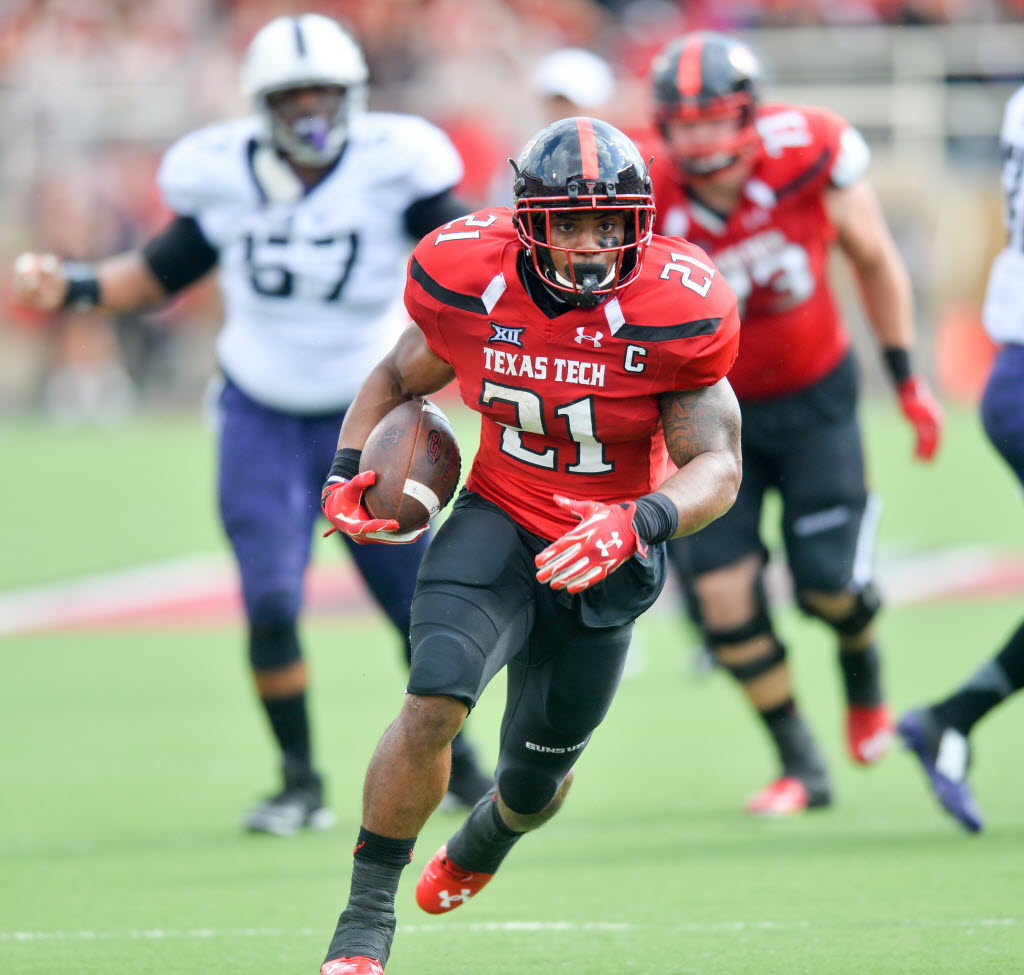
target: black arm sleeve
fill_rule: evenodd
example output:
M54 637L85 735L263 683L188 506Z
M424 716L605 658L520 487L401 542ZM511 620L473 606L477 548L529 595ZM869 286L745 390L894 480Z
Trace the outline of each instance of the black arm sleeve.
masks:
M193 217L177 216L165 229L146 243L142 249L142 254L154 275L169 294L174 294L201 278L217 264L219 255L203 235L198 223Z
M415 201L406 209L404 217L405 229L412 238L418 240L438 227L456 218L472 212L472 208L454 196L450 188L434 196Z

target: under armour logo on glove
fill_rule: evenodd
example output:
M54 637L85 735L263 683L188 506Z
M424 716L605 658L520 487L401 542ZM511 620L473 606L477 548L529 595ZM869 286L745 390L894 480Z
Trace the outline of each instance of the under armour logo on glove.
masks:
M581 523L558 538L534 558L538 568L537 579L557 590L565 589L574 594L581 592L605 578L635 553L646 556L648 547L638 539L632 522L636 509L635 502L624 502L611 505L596 501L576 500L554 495L553 499L559 507L580 519Z
M603 557L607 558L613 545L617 548L621 548L624 543L619 536L619 532L612 532L611 538L607 541L598 539L596 543Z

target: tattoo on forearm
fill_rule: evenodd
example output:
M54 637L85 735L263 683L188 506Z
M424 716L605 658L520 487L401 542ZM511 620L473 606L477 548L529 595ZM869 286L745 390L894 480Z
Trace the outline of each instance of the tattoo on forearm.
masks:
M717 385L698 390L668 394L662 397L661 412L667 449L674 462L680 467L699 454L715 450L738 451L740 431L739 415L731 389L727 393Z

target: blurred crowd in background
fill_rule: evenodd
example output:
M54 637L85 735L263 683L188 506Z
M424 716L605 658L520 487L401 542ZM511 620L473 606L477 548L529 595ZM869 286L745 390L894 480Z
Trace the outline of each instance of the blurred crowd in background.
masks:
M279 14L319 10L348 24L363 46L371 69L371 108L419 113L444 127L463 154L467 171L460 195L473 206L506 201L508 158L548 119L543 99L560 85L536 71L545 55L567 46L589 49L610 64L615 82L591 111L630 131L648 122L647 71L653 53L675 34L706 27L739 33L763 54L768 94L836 109L861 128L875 151L875 178L917 285L922 331L941 393L952 399L974 397L989 355L976 315L988 262L1000 244L997 133L1004 99L1024 77L1024 0L540 0L234 0L0 0L0 257L5 282L14 256L27 247L87 261L141 242L167 219L153 180L163 150L192 128L249 111L237 85L240 54L259 26ZM153 313L112 321L95 312L34 315L0 303L0 412L7 414L43 411L66 422L110 420L138 407L190 406L213 365L209 342L219 320L215 289L210 284Z

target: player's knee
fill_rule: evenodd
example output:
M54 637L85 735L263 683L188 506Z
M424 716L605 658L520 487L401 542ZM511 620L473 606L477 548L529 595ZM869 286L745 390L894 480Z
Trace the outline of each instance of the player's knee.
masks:
M703 635L707 646L711 649L717 663L741 683L747 684L763 676L783 664L786 658L786 648L775 636L768 608L767 596L762 573L758 572L752 580L752 610L747 619L735 626L703 626Z
M735 643L729 648L713 647L714 656L718 665L727 671L741 684L749 684L771 672L785 663L787 654L785 645L769 632L760 632L756 639L748 641L738 652Z
M397 733L404 739L406 746L415 751L431 752L440 750L455 738L462 726L468 713L468 706L449 696L408 694L405 700L397 722Z
M287 667L301 659L301 648L294 619L280 621L266 622L251 621L249 630L248 653L250 665L254 670L267 671L279 670Z
M841 636L855 636L863 631L870 624L881 608L882 602L880 594L872 582L858 590L839 592L825 592L802 588L797 590L796 599L799 607L807 614L823 621L831 627Z
M739 624L730 626L703 624L702 630L705 641L716 655L723 653L727 655L731 649L744 647L756 643L764 637L774 638L765 592L759 579L753 589L752 609L749 616Z
M301 593L286 586L262 587L246 584L244 588L246 612L251 627L264 627L273 628L294 625L299 614L301 599Z
M502 801L511 811L519 816L536 816L543 812L552 815L560 808L567 790L560 789L566 774L559 769L548 769L524 766L507 766L499 769L496 779L498 791Z
M721 635L722 642L738 642L748 638L751 632L770 628L762 560L754 555L739 560L724 568L703 573L695 580L694 593L698 608L698 616L706 641ZM735 637L733 633L749 635Z
M460 700L469 708L474 706L485 664L485 655L476 644L457 631L421 626L413 632L413 646L408 687L409 693L422 696L443 695Z

